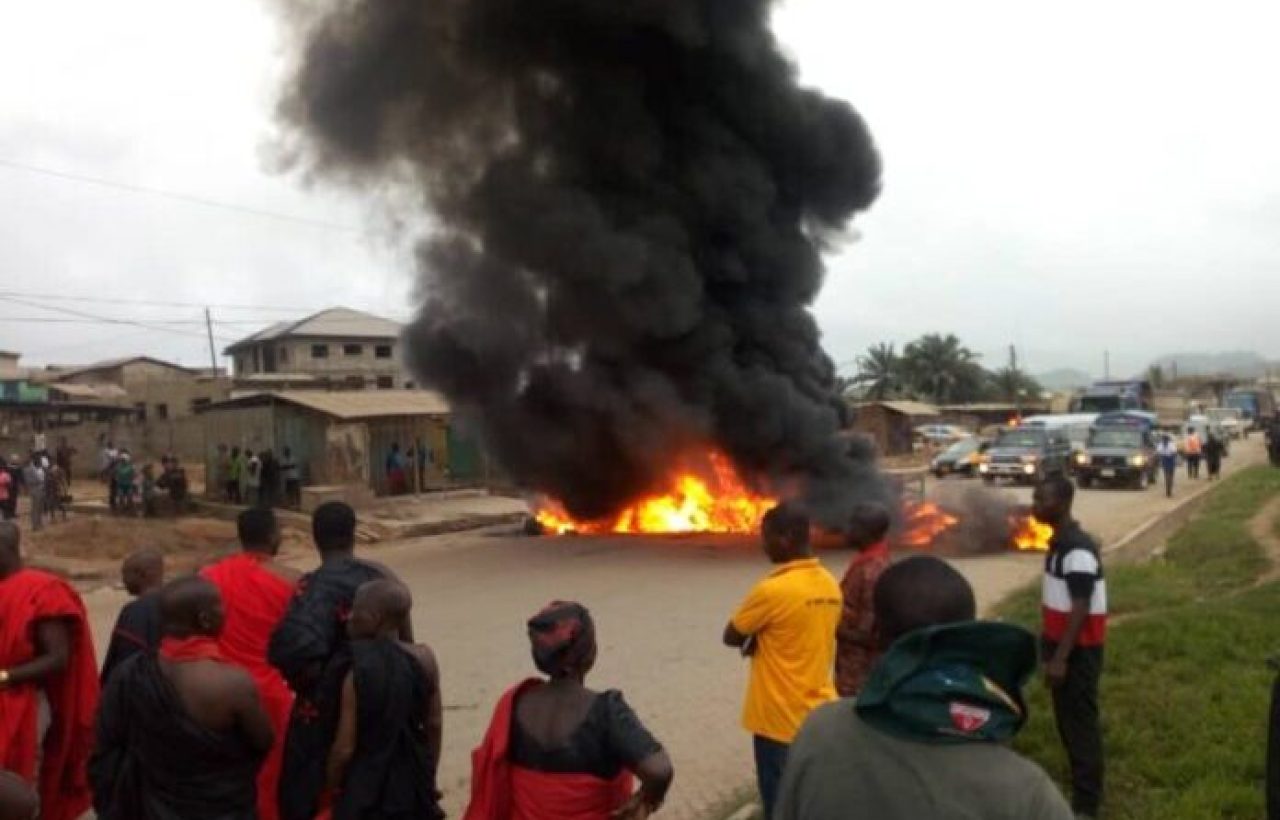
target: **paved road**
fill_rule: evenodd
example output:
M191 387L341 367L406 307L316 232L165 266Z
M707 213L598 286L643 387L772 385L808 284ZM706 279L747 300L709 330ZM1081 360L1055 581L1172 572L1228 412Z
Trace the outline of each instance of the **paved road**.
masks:
M504 689L533 672L523 625L528 616L551 599L577 599L593 609L601 642L600 662L590 684L598 688L620 688L672 754L678 776L663 817L679 820L703 818L750 787L752 773L748 738L737 723L746 670L742 660L719 644L721 628L745 589L767 569L763 557L749 540L726 538L528 538L492 531L421 538L381 546L370 552L399 572L414 591L416 633L435 647L443 667L446 705L446 739L441 781L450 815L457 816L465 803L470 751L482 737L493 704ZM1082 491L1078 511L1085 524L1105 541L1112 541L1172 505L1159 492ZM1003 554L955 561L972 582L984 607L1039 573L1039 555ZM120 592L105 590L87 596L98 638L104 637L121 600ZM1261 443L1256 440L1235 450L1230 469L1261 458ZM827 565L838 574L849 558L846 552L827 553ZM1026 490L1001 490L1025 499ZM954 491L960 482L946 482L945 491Z

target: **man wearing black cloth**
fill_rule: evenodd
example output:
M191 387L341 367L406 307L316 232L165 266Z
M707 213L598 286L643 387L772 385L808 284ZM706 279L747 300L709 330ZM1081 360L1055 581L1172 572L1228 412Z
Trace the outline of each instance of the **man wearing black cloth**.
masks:
M313 536L322 565L299 581L295 597L269 642L268 661L280 671L296 696L286 738L280 783L280 820L312 820L320 810L326 779L326 761L336 733L343 680L352 664L346 627L357 589L369 581L393 577L387 568L354 557L356 517L351 507L341 502L326 502L313 513ZM407 619L402 627L402 638L412 640Z
M256 685L246 671L222 658L216 639L225 620L218 588L203 579L188 576L161 589L159 602L165 631L158 653L139 653L115 670L101 701L95 748L88 767L99 820L249 820L256 818L256 782L258 769L273 741L271 722L259 702Z
M158 592L164 581L164 561L162 553L154 549L144 549L131 554L122 564L121 577L126 590L135 599L123 607L115 624L101 671L101 684L105 686L112 672L135 653L157 649L160 640L161 622L158 600Z
M396 581L382 580L366 583L357 592L348 626L352 658L351 670L344 678L338 729L328 762L328 783L335 796L333 820L427 820L445 817L438 805L436 778L442 740L442 706L437 663L430 647L399 641L400 626L407 620L413 603L408 589Z

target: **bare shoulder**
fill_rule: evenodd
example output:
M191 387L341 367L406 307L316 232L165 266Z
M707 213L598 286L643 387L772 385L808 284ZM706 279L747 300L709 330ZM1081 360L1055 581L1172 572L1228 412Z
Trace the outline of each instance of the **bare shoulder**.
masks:
M400 642L400 646L408 653L415 658L428 678L434 680L439 677L439 669L436 657L432 649L424 644Z

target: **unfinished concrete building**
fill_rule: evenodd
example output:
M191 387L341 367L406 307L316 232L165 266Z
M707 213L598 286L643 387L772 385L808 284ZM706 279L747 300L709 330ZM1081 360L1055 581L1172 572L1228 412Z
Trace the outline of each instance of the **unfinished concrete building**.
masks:
M400 323L357 310L339 307L328 309L299 320L276 323L229 346L224 352L232 358L236 380L242 385L282 379L293 389L312 387L335 390L389 389L413 387L401 363Z

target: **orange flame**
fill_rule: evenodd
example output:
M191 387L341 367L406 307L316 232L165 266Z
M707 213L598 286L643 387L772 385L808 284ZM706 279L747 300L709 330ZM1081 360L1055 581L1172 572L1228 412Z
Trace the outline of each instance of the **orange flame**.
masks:
M917 548L930 547L935 539L958 523L958 518L946 512L935 503L928 501L910 504L904 511L904 526L900 541L903 546Z
M586 521L573 519L557 502L546 502L534 515L544 531L561 534L573 532L585 534L622 533L756 533L763 514L777 504L777 499L754 492L746 486L727 457L711 450L705 457L704 470L681 469L671 477L667 491L642 498L610 518Z
M1012 534L1011 540L1017 549L1023 551L1049 551L1049 542L1054 533L1053 527L1040 521L1031 515L1013 517L1010 522Z

